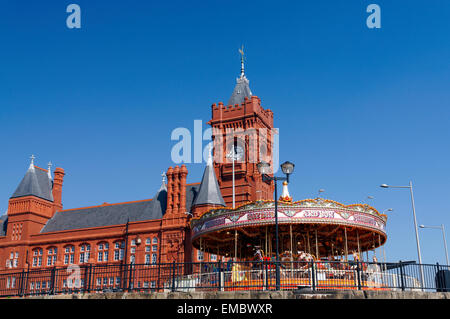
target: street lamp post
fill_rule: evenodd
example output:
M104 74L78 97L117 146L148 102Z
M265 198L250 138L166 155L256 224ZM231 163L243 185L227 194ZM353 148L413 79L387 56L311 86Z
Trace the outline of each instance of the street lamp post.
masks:
M274 200L275 204L274 211L275 216L276 240L276 290L280 290L280 279L279 260L279 256L278 221L278 206L277 183L279 181L285 181L289 182L289 176L294 170L295 165L292 163L287 161L281 165L282 170L286 177L269 176L270 164L265 162L261 162L257 164L258 169L262 176L263 181L269 184L274 181L275 190L274 193Z
M420 244L416 218L415 207L412 181L410 181L409 186L393 186L385 184L380 185L380 187L385 188L409 188L411 197L412 207L414 222L416 240L418 259L420 266L421 279L422 289L424 286L424 275L423 271L421 253L420 248Z
M420 225L419 227L423 229L423 228L440 229L442 230L444 244L444 248L445 252L447 266L450 265L449 260L447 246L445 232L444 226L442 223L441 226L430 226Z

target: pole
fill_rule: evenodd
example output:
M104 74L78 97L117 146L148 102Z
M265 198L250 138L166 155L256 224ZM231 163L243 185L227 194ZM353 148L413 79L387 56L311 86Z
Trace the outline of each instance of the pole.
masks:
M235 207L235 153L234 136L233 139L233 148L232 153L233 151L232 158L232 194L233 206L233 210Z
M317 229L315 231L315 236L316 252L316 260L319 260L320 259L319 254L318 242Z
M410 187L409 185L410 190L412 205L414 221L415 232L416 238L417 250L418 256L418 260L420 265L421 279L422 289L424 286L424 276L422 262L420 247L420 245L418 231L416 218L415 207L413 192L413 188L412 181L410 181Z
M444 228L444 224L442 224L441 227L443 235L444 245L445 252L447 265L448 266L450 265L449 260L447 246L445 232Z
M235 229L235 255L234 253L235 257L235 261L237 261L237 239L238 235L237 233L237 229Z
M347 235L346 227L344 227L345 241L345 260L347 263L348 259L348 250Z
M359 236L359 232L357 228L356 230L357 240L358 248L357 246L358 250L358 256L360 260L361 258L360 245Z
M280 290L280 279L279 260L279 250L278 231L278 204L277 197L278 199L277 192L277 180L278 179L274 178L275 190L274 194L275 198L275 214L276 234L276 290Z

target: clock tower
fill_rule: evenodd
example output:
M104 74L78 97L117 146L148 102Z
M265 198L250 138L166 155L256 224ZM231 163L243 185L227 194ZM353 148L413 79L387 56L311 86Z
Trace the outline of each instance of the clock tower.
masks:
M249 80L245 77L243 52L241 49L241 73L227 106L221 102L212 105L212 118L208 123L212 128L214 151L214 167L222 195L227 207L233 207L233 183L234 185L234 195L236 207L246 202L264 199L273 199L273 186L263 182L257 167L257 162L264 161L273 166L273 111L262 108L260 98L252 94L249 85Z

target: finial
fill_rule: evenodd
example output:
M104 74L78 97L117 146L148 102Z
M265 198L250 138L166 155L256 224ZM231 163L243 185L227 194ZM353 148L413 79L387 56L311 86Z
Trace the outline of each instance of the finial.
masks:
M242 46L239 50L239 52L241 55L241 78L245 76L244 61L244 47L242 44Z
M212 155L212 146L210 143L208 146L208 153L207 166L212 166L213 162Z
M51 181L52 178L51 173L51 169L52 165L51 160L48 164L48 176Z
M29 168L30 169L34 170L34 162L35 156L33 155L30 157L31 161Z

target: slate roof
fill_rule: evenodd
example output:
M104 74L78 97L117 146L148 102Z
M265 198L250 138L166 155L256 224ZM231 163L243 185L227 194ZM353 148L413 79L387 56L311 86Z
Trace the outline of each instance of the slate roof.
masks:
M8 221L8 217L6 214L0 217L0 236L6 236L7 227Z
M117 225L126 224L129 219L130 222L161 219L166 211L167 203L167 190L165 182L155 195L153 199L126 203L112 204L108 204L100 206L76 209L61 211L56 213L47 223L41 231L41 233L45 233L68 230ZM199 184L191 184L186 186L186 210L190 211L193 202L198 192Z
M231 96L229 100L228 105L242 104L244 101L245 97L250 98L252 95L252 93L249 86L249 80L244 76L246 75L241 74L241 78L237 78L237 83Z
M11 198L15 198L29 196L35 196L53 202L52 187L53 189L52 182L48 175L48 171L42 169L36 166L30 166L21 182L14 193Z
M211 159L210 159L205 169L201 183L199 187L198 193L194 201L193 205L199 205L210 204L217 205L226 206L222 196L214 170Z

